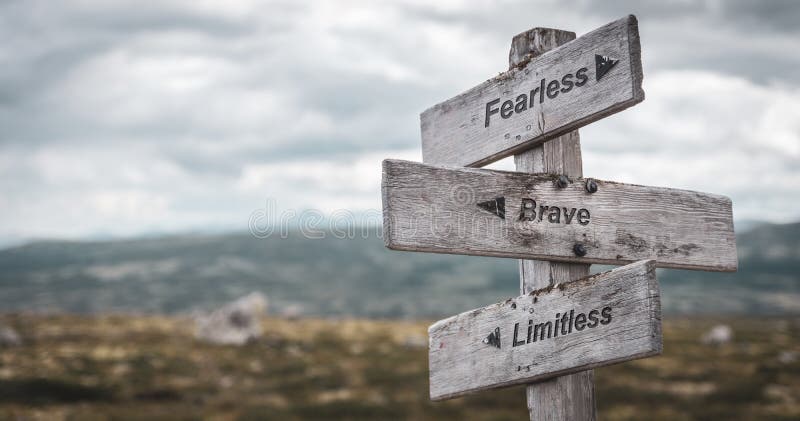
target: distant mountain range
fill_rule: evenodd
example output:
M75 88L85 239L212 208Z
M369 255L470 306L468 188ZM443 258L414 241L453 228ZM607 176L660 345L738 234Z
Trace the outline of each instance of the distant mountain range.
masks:
M258 239L246 233L218 235L190 235L128 240L89 242L46 241L0 250L0 311L178 313L211 308L253 291L261 291L270 298L270 312L341 317L432 318L451 315L518 295L517 260L398 252L386 249L376 229L365 230L366 238L340 239L329 233L322 239L307 239L294 230L285 238ZM800 223L782 225L752 224L751 230L738 234L739 273L717 273L673 270L659 270L665 314L800 314ZM593 266L594 272L607 269Z

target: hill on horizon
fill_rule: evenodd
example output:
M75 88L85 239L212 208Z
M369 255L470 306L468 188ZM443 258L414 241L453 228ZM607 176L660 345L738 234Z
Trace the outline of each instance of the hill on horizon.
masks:
M292 230L286 238L258 239L247 233L211 235L185 235L151 238L87 242L46 241L0 250L0 312L22 311L88 313L122 312L178 314L210 309L255 290L269 296L271 313L336 317L411 318L437 318L462 312L518 295L517 261L509 259L399 252L386 249L377 229L373 228L351 239L338 239L331 232L322 239L309 239ZM659 270L665 314L714 314L749 315L800 314L800 223L786 224L755 224L752 229L737 236L740 265L738 273L717 273L677 270ZM609 267L593 266L593 271L605 270Z

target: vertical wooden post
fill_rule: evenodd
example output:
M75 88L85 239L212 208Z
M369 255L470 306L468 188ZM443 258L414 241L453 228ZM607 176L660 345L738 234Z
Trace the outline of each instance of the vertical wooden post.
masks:
M528 385L526 394L530 420L596 420L596 406L594 391L593 370L582 372ZM515 155L516 170L522 172L550 173L578 177L582 177L582 165L579 134L576 130L546 142L539 146ZM520 260L520 294L526 294L532 290L575 279L588 275L590 265L561 263L531 260ZM572 32L546 28L535 28L513 37L509 58L509 67L513 68L536 56L574 39L576 35Z

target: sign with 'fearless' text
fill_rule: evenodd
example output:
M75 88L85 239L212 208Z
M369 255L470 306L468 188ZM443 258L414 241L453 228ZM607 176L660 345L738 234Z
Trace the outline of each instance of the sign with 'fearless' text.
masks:
M629 107L643 100L641 59L637 21L633 15L604 26L514 68L456 97L434 106L421 114L423 161L432 164L450 164L462 166L481 166L530 147L555 136L577 128Z

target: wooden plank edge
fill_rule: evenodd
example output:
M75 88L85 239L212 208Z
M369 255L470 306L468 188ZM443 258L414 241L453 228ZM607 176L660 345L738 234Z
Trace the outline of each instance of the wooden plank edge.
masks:
M431 390L430 397L431 401L441 401L459 397L487 390L493 390L523 384L528 384L551 379L557 377L593 369L617 364L625 362L659 355L662 353L660 343L657 348L639 353L626 357L604 361L605 362L587 364L568 369L557 371L550 373L517 380L500 383L489 386L478 387L455 393L437 394L435 396Z
M548 255L516 253L512 252L504 253L500 253L478 249L472 249L477 252L474 254L454 253L446 249L440 249L432 247L419 247L403 244L385 234L384 239L385 246L393 251L418 252L441 254L462 255L473 255L498 258L520 259L531 260L543 260L566 263L597 264L621 266L627 265L637 261L632 259L606 259L586 257L563 257ZM656 256L651 257L656 260L656 266L660 268L694 270L717 272L736 272L738 269L738 259L734 260L731 264L715 265L700 265L673 263L658 261Z
M391 240L393 227L391 213L389 209L390 197L391 189L387 188L389 175L392 169L393 163L391 159L384 159L382 162L382 177L381 186L382 208L382 233L385 247L395 250L395 249Z
M531 177L544 180L557 180L560 175L551 173L528 173L515 171L469 167L463 167L451 165L435 164L399 159L390 158L382 160L383 170L382 188L388 187L388 179L387 175L397 167L427 166L432 168L467 172L476 174L493 173L501 173L524 177ZM584 176L580 177L574 177L566 176L570 183L584 183L586 180L591 179L597 182L599 187L607 185L615 185L645 188L669 193L673 192L699 194L727 202L728 206L732 211L732 200L727 196L721 194L685 189L660 186L651 186L633 183L620 182L589 177Z
M387 158L383 160L383 174L384 176L381 188L388 185L386 176L396 168L423 166L440 169L452 170L477 174L492 173L511 174L516 176L531 177L546 180L557 180L560 175L551 173L532 173L504 170L498 170L486 168L460 167L455 165L433 164L429 164L424 162L410 161L406 159ZM607 185L618 185L635 187L639 187L667 192L673 192L699 194L728 202L729 207L733 208L733 202L730 197L721 194L669 187L657 186L647 186L643 184L627 183L618 181L604 180L592 177L574 177L566 176L570 183L583 183L587 180L591 179L597 182L600 187Z
M648 259L645 263L648 273L647 277L648 287L648 309L650 314L652 342L656 351L655 355L660 355L663 351L662 318L660 289L660 285L657 279L656 268L656 261Z
M628 26L627 30L628 36L630 65L631 69L630 72L632 76L632 91L634 94L634 98L638 100L637 103L645 100L645 93L642 87L643 79L643 71L641 59L641 53L640 36L638 28L638 20L634 14L628 15Z

